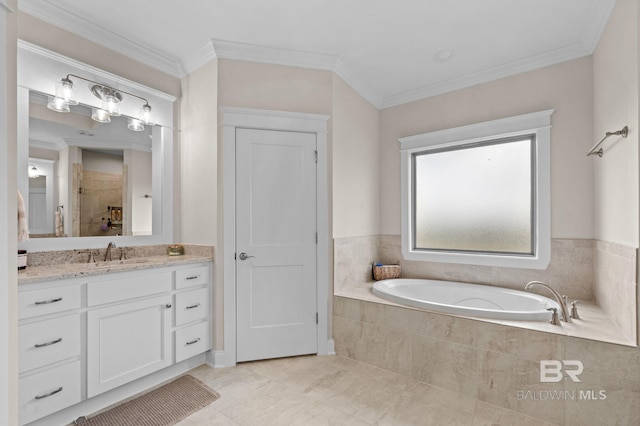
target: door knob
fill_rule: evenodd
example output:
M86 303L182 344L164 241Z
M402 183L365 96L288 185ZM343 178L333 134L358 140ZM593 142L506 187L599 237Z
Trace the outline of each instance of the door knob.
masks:
M243 252L239 254L239 259L244 261L250 258L255 258L255 256L251 256L244 252Z

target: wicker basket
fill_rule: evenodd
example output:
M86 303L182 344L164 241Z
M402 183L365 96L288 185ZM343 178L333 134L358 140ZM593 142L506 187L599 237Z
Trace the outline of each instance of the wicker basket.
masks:
M399 264L395 265L383 265L373 264L373 278L377 281L381 280L388 279L400 278L401 274L401 268Z

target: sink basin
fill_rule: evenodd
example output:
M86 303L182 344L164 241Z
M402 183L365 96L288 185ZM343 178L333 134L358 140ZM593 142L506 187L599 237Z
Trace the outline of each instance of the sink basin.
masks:
M103 262L99 262L87 264L89 268L96 268L101 269L112 268L116 268L122 266L128 265L145 264L150 262L149 259L141 258L133 258L135 259L117 260Z
M115 261L112 263L123 264L140 264L149 263L150 261L149 259L143 258L133 258L135 259L130 259Z

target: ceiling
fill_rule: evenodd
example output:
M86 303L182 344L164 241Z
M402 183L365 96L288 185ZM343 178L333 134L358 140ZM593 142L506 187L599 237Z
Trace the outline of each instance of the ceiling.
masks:
M340 76L364 97L379 108L385 108L592 54L616 0L268 0L112 0L101 2L74 0L19 0L19 9L25 12L175 76L182 78L214 58L227 58L331 70Z

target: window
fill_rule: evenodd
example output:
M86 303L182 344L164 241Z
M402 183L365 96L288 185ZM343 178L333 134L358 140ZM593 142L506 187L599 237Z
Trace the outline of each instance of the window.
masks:
M414 136L401 139L402 173L402 246L405 259L457 263L545 269L549 261L550 237L549 220L550 118L552 111L536 113Z

